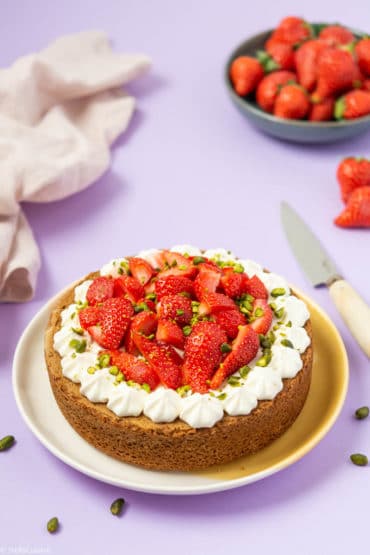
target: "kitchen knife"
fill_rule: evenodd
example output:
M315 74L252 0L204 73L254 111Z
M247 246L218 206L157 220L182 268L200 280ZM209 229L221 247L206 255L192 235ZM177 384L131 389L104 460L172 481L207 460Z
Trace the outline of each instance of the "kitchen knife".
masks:
M281 206L281 216L283 227L292 250L297 260L308 278L314 286L325 285L329 288L330 295L343 320L366 355L370 358L370 308L364 300L341 275L336 266L315 235L301 218L287 203L283 202Z

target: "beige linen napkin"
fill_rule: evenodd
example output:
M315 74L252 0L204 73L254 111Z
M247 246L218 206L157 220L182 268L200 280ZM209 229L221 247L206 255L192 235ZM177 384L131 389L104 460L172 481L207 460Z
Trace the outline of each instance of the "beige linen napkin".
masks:
M146 56L134 54L117 54L113 52L106 35L101 32L90 31L60 38L43 51L20 58L10 68L0 70L0 302L24 301L32 298L40 263L40 256L33 234L19 205L20 201L45 202L61 199L85 188L103 174L110 164L110 145L127 127L134 109L135 101L121 89L122 85L142 74L149 68L150 62Z

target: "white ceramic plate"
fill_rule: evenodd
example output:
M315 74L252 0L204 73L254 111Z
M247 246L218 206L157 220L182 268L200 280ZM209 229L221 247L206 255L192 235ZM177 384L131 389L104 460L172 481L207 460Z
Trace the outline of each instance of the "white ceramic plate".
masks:
M183 495L208 493L235 488L264 478L288 466L299 459L316 445L333 425L344 402L348 380L348 367L346 353L338 332L326 314L310 300L301 295L310 306L315 339L315 356L311 389L303 411L288 432L270 446L255 455L243 458L233 463L213 468L209 471L196 473L177 473L150 471L117 461L97 450L80 437L64 418L54 399L47 374L43 353L43 337L51 309L57 297L49 301L32 320L20 338L15 354L13 366L13 388L18 407L27 425L46 448L68 465L98 480L133 490L154 493ZM317 370L324 365L334 370L326 374L325 383L321 382L323 373Z

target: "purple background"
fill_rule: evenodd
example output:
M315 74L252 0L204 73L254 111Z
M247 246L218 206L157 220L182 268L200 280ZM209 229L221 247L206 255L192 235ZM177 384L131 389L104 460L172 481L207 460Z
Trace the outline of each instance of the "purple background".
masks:
M42 48L58 35L93 28L106 30L119 51L141 51L153 57L153 69L149 75L128 88L137 98L138 107L128 132L115 144L111 170L89 189L62 202L24 207L41 249L43 264L34 301L21 305L0 305L0 335L1 365L0 384L0 436L11 433L17 437L17 446L0 456L0 554L15 548L46 549L52 554L136 552L156 549L162 553L220 553L254 549L261 553L346 553L368 545L369 469L356 467L347 461L350 452L370 452L370 422L357 422L351 417L356 407L370 403L369 363L342 324L325 290L312 290L292 256L279 224L279 202L286 198L314 228L353 285L369 300L370 232L338 230L331 221L341 208L335 174L338 161L347 154L369 155L369 135L345 143L311 147L281 143L253 130L229 102L222 80L223 65L230 50L247 36L275 25L284 15L300 14L313 21L339 21L370 31L369 2L342 3L314 0L299 2L261 0L251 3L242 0L214 1L66 1L2 1L0 66L8 66L19 56ZM145 248L185 242L207 247L226 246L241 256L255 259L286 276L321 304L337 324L348 349L351 376L349 394L338 422L320 445L294 466L261 482L232 491L199 497L169 497L124 491L95 481L64 465L47 451L29 431L16 409L11 387L11 359L21 332L41 306L62 287L112 258ZM110 501L123 494L127 501L127 511L120 520L109 515ZM44 529L47 519L57 514L64 525L58 535L50 537Z

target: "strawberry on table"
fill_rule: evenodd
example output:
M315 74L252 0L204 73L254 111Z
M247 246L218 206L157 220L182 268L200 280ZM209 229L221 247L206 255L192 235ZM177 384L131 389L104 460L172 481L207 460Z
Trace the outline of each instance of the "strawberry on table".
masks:
M183 373L183 377L184 383L190 385L193 391L203 393L209 390L209 386L207 381L211 378L215 368L219 365L223 355L221 346L227 342L227 337L225 332L214 322L199 322L193 328L192 332L186 339L184 356Z
M347 202L349 197L353 191L357 188L365 186L370 186L370 160L363 158L349 157L342 160L337 169L337 179L339 183L341 191L341 195L343 202Z
M189 323L193 315L192 310L192 304L190 299L179 294L174 295L167 295L162 298L158 306L157 310L159 318L168 319L173 320L180 325L185 325Z
M294 72L281 70L273 72L265 76L258 85L256 93L256 100L259 106L264 110L271 113L273 112L274 104L279 91L280 87L290 82L296 82L296 76Z
M362 90L354 90L339 98L336 102L334 112L335 117L337 120L342 119L355 119L370 114L370 92Z
M182 376L181 367L182 359L170 345L162 344L158 343L155 339L152 340L136 332L133 335L136 345L141 353L159 377L162 383L169 388L176 389L182 385Z
M321 30L319 34L319 38L323 39L329 44L334 46L343 45L349 44L355 40L355 38L351 31L344 27L340 25L328 25Z
M242 326L246 324L245 316L237 309L233 310L225 310L218 312L213 316L217 324L225 331L227 335L230 339L234 339L237 335L239 330L239 326Z
M121 298L112 298L105 301L101 307L101 315L99 325L94 325L88 328L88 331L93 338L98 344L107 349L118 349L123 339L130 322L130 318L134 313L132 305L127 299Z
M137 257L133 257L129 259L129 267L130 271L134 278L136 278L139 283L143 286L147 284L150 280L154 273L153 269L149 263L145 260L141 258Z
M180 349L183 349L185 340L185 337L182 330L174 321L167 319L162 319L164 318L158 320L158 326L156 334L156 340L159 342L163 342L171 345Z
M230 78L233 85L234 89L239 96L245 96L254 91L264 74L264 71L262 66L258 60L249 56L241 56L234 59L230 67Z
M122 275L114 280L114 297L126 296L131 302L135 303L144 296L144 289L140 282L135 278L131 276L126 275Z
M352 55L349 51L338 48L333 48L329 49L325 49L319 56L317 64L317 85L312 97L312 102L319 102L326 98L331 97L352 88L357 74L356 64Z
M90 327L98 324L101 318L101 307L89 306L81 310L80 310L78 314L81 327L86 330Z
M90 285L87 291L86 298L89 304L93 306L102 303L108 299L112 298L114 294L114 280L110 277L102 276L94 279Z
M186 293L190 296L194 296L194 286L192 280L186 277L182 276L168 275L170 276L161 277L156 280L155 285L155 292L158 300L167 295Z
M225 267L222 271L221 282L222 287L226 295L232 298L236 298L241 296L245 291L245 285L248 278L245 273L235 272L233 268L229 267Z
M219 389L226 378L243 366L248 364L257 354L259 347L259 337L255 330L248 325L245 325L240 328L237 336L232 345L232 349L226 357L221 365L212 377L210 385L210 389Z
M337 226L348 228L349 227L370 227L370 187L359 187L353 191L349 198L347 205L343 211L334 221Z
M266 334L271 326L273 318L273 313L271 309L266 300L260 299L256 299L253 304L253 309L250 321L250 326L259 334Z
M370 77L370 38L364 38L357 43L355 47L355 51L357 56L359 68L364 75Z
M288 84L282 87L276 99L274 109L274 116L286 119L301 119L306 116L310 108L310 102L306 91L299 84Z
M200 301L204 295L210 293L215 292L220 282L221 276L221 270L215 265L207 263L203 263L198 266L199 272L197 276L194 281L194 288L196 296Z
M245 286L246 290L245 292L257 299L263 299L267 300L268 298L268 292L265 286L261 280L255 275L247 281Z
M311 121L328 121L333 119L335 102L335 98L325 98L322 102L313 104L311 105L308 118Z
M141 385L145 384L149 385L150 389L154 390L159 383L159 378L157 374L151 366L146 361L138 359L137 357L125 352L119 351L107 351L110 355L110 360L111 364L118 367L118 368L123 374L126 380L131 380Z
M236 306L233 300L226 295L219 293L208 293L203 296L201 302L199 306L198 312L200 316L204 316L211 313L214 314L220 311L227 310L235 310Z

